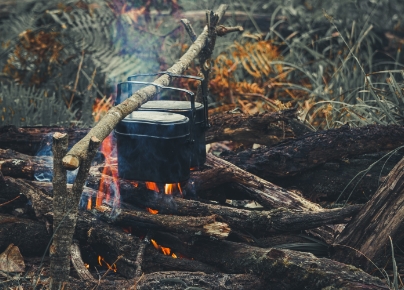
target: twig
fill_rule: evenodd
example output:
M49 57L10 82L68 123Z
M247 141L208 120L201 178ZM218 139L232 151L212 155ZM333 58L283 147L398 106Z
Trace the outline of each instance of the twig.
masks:
M135 263L136 267L137 266L135 274L135 280L139 278L140 279L142 275L143 275L141 266L142 266L144 254L146 246L147 245L149 244L150 240L150 236L149 232L148 232L139 247ZM137 282L136 283L137 285Z
M234 32L240 32L244 31L244 30L242 26L230 27L226 27L222 25L220 25L216 27L216 32L218 36L223 36L229 33Z
M0 207L8 204L18 199L19 197L20 199L20 195L16 197L11 200L8 201L1 204L0 203Z
M188 19L181 19L181 21L185 28L187 32L190 37L192 42L195 42L197 38L196 34L191 24Z
M84 58L84 49L82 52L82 56L79 64L75 82L72 95L70 99L70 101L68 107L69 108L71 107L74 97L77 87L80 73L82 66Z

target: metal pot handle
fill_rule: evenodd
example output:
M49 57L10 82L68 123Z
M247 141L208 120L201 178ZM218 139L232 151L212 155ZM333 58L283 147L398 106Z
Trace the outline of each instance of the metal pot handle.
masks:
M197 76L187 75L174 74L174 73L167 71L160 71L156 73L155 73L135 74L128 77L127 80L130 81L134 78L140 77L143 76L155 76L163 74L167 74L171 77L182 78L193 79L201 81L203 81L203 78ZM205 130L209 128L210 127L208 117L208 104L207 97L203 95L202 94L204 109L204 113L205 117L204 124Z
M190 142L193 143L194 141L193 131L195 116L195 94L191 91L184 89L173 87L168 87L157 84L152 82L134 81L127 81L123 83L125 83L142 84L155 86L158 92L158 89L166 89L175 90L179 91L184 92L190 96L191 106L191 116L190 135ZM122 83L117 84L121 86ZM119 86L118 89L120 88Z

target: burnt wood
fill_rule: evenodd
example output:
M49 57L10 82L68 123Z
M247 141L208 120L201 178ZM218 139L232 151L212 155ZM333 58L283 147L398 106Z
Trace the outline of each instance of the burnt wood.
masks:
M298 138L286 141L272 147L266 148L250 149L235 153L228 151L222 153L220 157L247 171L267 180L277 177L285 177L292 176L330 161L357 155L395 149L400 146L404 145L404 127L395 125L382 126L378 125L370 125L357 128L350 128L346 126L336 129L332 129L304 135Z

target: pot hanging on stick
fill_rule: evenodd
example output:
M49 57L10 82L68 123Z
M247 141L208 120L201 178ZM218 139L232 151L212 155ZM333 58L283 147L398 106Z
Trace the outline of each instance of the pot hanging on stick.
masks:
M175 183L185 181L189 178L191 163L191 155L193 147L193 132L192 132L195 108L195 97L193 93L187 90L162 86L148 82L131 81L118 84L118 95L117 100L122 101L123 94L132 92L130 86L136 84L155 85L157 90L164 89L181 91L186 93L190 96L192 112L189 119L187 116L170 112L152 111L135 111L119 122L115 129L117 141L118 159L118 173L121 178L140 181L152 181L160 183Z

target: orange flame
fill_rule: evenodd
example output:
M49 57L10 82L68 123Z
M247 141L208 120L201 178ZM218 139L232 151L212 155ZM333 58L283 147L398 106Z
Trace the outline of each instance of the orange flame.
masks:
M151 242L155 248L155 249L160 250L161 250L163 254L169 256L171 254L172 258L177 258L177 254L176 256L174 253L171 253L171 250L170 248L161 246L162 245L158 245L156 241L152 239L151 238Z
M172 183L170 184L165 184L165 194L171 194L175 191L176 187L181 194L182 196L182 189L180 183Z
M173 189L175 184L174 183L172 184L165 184L165 194L171 194L173 193Z
M112 97L110 97L107 99L105 95L102 99L95 99L95 101L93 105L93 112L92 114L94 118L94 121L97 122L104 116L113 105Z
M155 249L159 250L159 245L154 241L156 240L151 239L151 242L155 248Z
M133 185L132 186L136 188L137 187L138 187L139 182L135 181L131 181L129 182Z
M91 196L88 197L87 210L91 210L92 205L92 201Z
M167 247L162 247L161 245L161 249L164 255L170 255L171 251L171 249Z
M154 182L145 182L146 186L147 189L152 190L158 192L159 192L159 189L156 183Z
M113 264L112 266L107 262L105 261L103 257L99 256L98 257L98 262L100 266L103 266L103 262L104 263L106 267L110 270L114 272L117 272L117 269L116 264Z
M158 210L155 210L150 208L146 208L147 211L152 214L157 214L158 212Z
M88 270L90 266L90 265L86 263L84 263L84 265Z
M96 201L96 207L101 206L104 198L108 203L113 193L114 195L116 205L119 205L119 190L118 177L118 173L116 165L112 167L112 163L115 163L115 157L111 156L113 151L112 140L112 135L109 135L102 143L101 151L105 157L105 165L103 171L103 175L101 179L100 184L99 190L97 194ZM108 173L112 175L112 180L109 181L107 177Z

